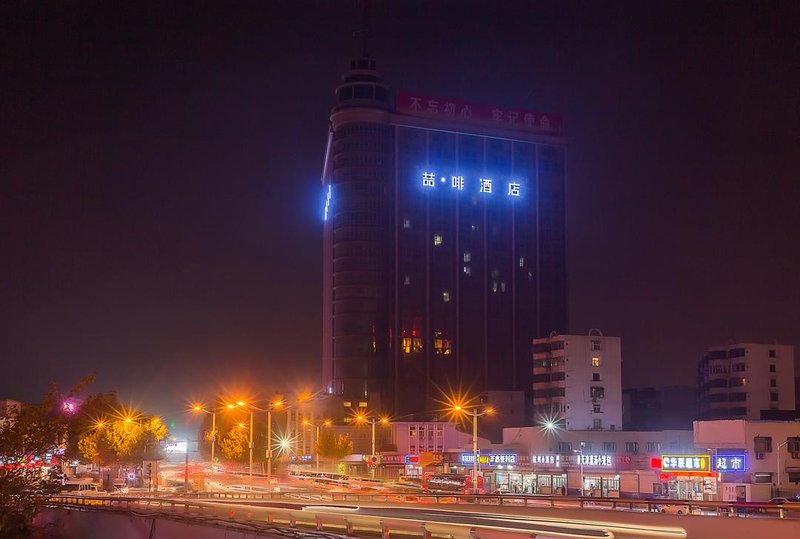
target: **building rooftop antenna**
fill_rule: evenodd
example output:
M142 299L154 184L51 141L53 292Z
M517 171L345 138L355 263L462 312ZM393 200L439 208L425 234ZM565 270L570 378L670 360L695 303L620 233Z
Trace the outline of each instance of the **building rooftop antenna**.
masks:
M359 27L353 34L355 38L360 38L361 52L361 57L369 57L368 42L370 35L370 20L371 0L362 0L359 2L361 10L361 22Z

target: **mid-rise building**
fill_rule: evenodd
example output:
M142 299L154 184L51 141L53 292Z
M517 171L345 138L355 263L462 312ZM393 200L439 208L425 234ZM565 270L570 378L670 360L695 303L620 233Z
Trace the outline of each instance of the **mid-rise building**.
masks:
M587 335L553 335L533 341L533 369L532 388L535 419L539 424L555 422L567 430L622 430L621 343L620 337L606 337L598 330L593 330Z
M566 330L565 205L565 142L559 115L410 92L391 93L371 57L365 56L353 61L336 90L322 180L325 200L323 246L323 383L329 392L357 402L379 395L383 411L398 416L440 409L443 390L464 388L476 395L488 390L531 391L530 347L533 338Z
M756 420L795 410L795 390L794 347L790 345L746 343L740 343L732 345L712 347L707 350L699 364L698 375L700 414L704 419L743 419Z

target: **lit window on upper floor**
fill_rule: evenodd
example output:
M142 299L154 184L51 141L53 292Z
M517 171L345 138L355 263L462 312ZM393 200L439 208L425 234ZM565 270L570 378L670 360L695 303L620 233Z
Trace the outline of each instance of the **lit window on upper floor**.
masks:
M353 406L352 405L351 401L345 401L344 400L343 405L345 408L349 408Z
M449 302L450 300L450 292L448 291L443 291L442 294L442 298L444 302Z
M493 281L492 284L492 292L497 292L498 288L498 284L497 281Z
M505 293L506 291L506 284L505 282L501 282L501 292Z
M403 282L405 286L406 286L410 285L411 281L410 275L406 274L404 277L404 281Z
M366 408L368 406L368 402L362 401L358 403L359 408Z
M434 246L438 246L442 244L443 242L443 238L441 234L435 234L434 237Z
M469 251L465 251L463 255L463 261L464 263L468 263L471 262L471 252Z
M464 266L463 269L464 274L467 276L471 276L472 273L471 268L470 266Z
M525 260L524 257L520 257L519 260L519 267L524 267Z
M348 416L347 416L343 418L344 423L351 423L353 420L353 418Z
M601 365L601 361L600 357L592 357L591 360L591 365L594 367L598 367Z
M403 228L406 229L410 229L411 227L411 220L407 218L403 220Z
M474 224L473 223L470 227L470 228L472 232L476 232L479 231L479 226Z

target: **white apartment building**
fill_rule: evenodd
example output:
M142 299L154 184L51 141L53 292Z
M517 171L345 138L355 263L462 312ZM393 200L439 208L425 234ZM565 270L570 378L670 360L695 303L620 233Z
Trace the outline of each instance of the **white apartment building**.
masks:
M701 416L706 419L774 419L768 414L780 411L791 411L795 409L794 364L794 347L789 345L746 343L739 343L726 346L718 346L709 348L700 362L698 372Z
M536 421L540 423L555 422L567 430L622 430L621 353L621 338L604 336L599 330L593 329L586 335L552 335L547 338L533 339L533 402Z

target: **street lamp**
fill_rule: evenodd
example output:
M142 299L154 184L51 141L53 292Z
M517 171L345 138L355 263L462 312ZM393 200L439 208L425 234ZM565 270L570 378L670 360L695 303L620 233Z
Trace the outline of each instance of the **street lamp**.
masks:
M319 422L311 422L307 420L303 420L303 425L309 427L313 425L314 427L314 436L313 443L315 459L315 469L318 473L319 469L319 452L318 448L320 432L320 426L324 426L327 427L331 425L331 420L324 420L321 425Z
M584 486L585 482L584 475L584 457L583 459L584 442L580 442L579 450L573 450L573 453L579 453L580 475L581 493L581 497L585 496Z
M460 404L455 404L452 408L453 412L460 415L465 414L471 415L473 424L473 459L472 482L472 488L477 494L478 488L478 484L477 480L478 476L478 418L487 415L491 415L494 413L494 409L490 407L485 409L480 413L477 406L472 407L471 411L467 410L467 407Z
M215 461L215 443L217 434L216 431L216 414L217 410L215 409L211 411L207 410L200 404L197 404L192 407L193 413L204 413L212 415L212 431L211 448L211 452L212 472Z
M374 417L370 418L364 413L360 413L355 416L356 422L360 424L369 424L371 427L371 451L370 462L372 465L370 468L370 474L374 479L375 473L376 440L376 424L389 425L390 423L390 419L384 416L377 418Z
M253 411L267 412L267 446L265 454L267 462L267 476L268 488L271 489L272 469L272 410L283 407L285 403L281 400L272 402L265 408L261 408L249 403L242 401L237 401L233 404L228 404L227 408L231 409L240 407L249 409L250 417L249 459L250 466L249 473L250 489L252 492L253 447Z

